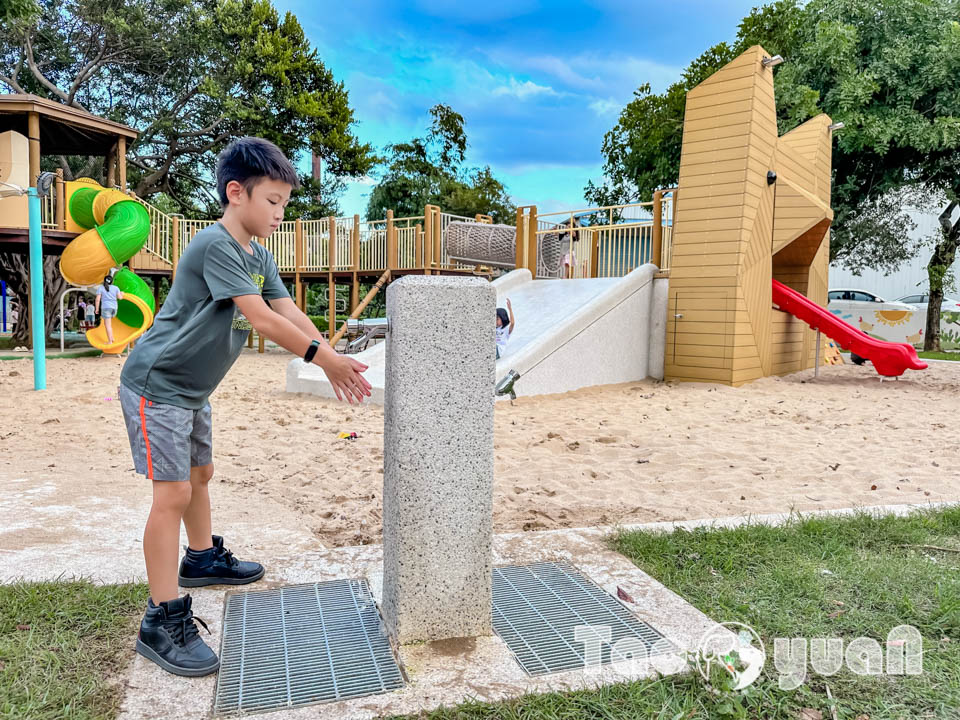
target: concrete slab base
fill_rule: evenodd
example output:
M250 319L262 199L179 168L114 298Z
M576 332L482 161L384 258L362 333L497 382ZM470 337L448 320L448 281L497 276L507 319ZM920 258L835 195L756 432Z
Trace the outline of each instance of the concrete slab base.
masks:
M527 694L589 687L686 669L686 663L680 655L655 658L648 662L620 663L595 670L565 672L534 678L526 675L503 642L496 635L400 646L399 657L409 683L403 689L383 694L324 704L321 711L328 718L370 718L382 715L413 713L472 700L496 701ZM600 530L499 535L494 538L494 564L499 565L564 560L573 564L615 597L619 586L637 602L629 608L683 650L693 650L705 632L715 625L710 619L620 555L607 549ZM131 664L120 718L194 718L211 711L217 676L190 680L171 676L137 655ZM373 545L309 552L282 566L269 569L267 580L250 587L280 586L342 578L366 577L378 602L383 592L382 547ZM219 650L225 591L200 589L194 593L194 613L209 623L211 634L203 639ZM269 716L295 719L317 716L318 705L277 711Z

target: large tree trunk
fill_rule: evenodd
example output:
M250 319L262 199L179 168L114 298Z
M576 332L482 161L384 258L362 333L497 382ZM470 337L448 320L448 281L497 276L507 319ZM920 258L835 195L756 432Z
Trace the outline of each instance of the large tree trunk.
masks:
M956 258L957 250L960 243L960 219L955 224L951 222L951 217L958 203L954 201L940 214L941 237L935 246L933 255L928 265L929 292L924 343L924 350L941 352L940 335L941 308L944 294L944 283Z
M17 321L12 332L12 339L15 345L24 345L32 348L32 335L30 326L29 279L29 261L27 253L6 253L0 253L0 275L7 283L10 291L13 295L19 311ZM45 338L49 338L51 333L59 329L59 297L68 286L59 269L59 256L45 256L43 260L45 325Z

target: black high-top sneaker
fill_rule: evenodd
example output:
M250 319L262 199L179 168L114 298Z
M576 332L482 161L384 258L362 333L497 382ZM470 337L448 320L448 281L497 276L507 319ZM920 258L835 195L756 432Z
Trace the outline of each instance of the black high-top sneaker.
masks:
M223 547L223 537L212 535L213 547L203 551L194 551L188 547L180 565L178 582L181 587L196 587L221 584L240 585L251 583L263 577L265 570L259 563L241 561L235 558L231 552Z
M156 605L148 600L148 608L142 620L136 646L136 651L169 672L177 675L196 677L211 674L219 668L219 659L213 650L206 645L200 637L195 621L209 631L206 624L192 613L192 600L189 594L181 598Z

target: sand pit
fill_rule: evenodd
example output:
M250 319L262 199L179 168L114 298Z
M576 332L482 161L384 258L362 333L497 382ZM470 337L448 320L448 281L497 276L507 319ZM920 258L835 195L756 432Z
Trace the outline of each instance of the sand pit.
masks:
M825 367L816 383L810 371L783 378L767 378L738 389L712 385L635 383L497 404L494 522L496 532L898 503L960 500L960 440L955 423L960 412L960 363L933 363L928 371L910 373L898 382L880 382L870 367ZM307 529L330 547L379 542L381 521L383 409L376 406L353 407L320 398L283 393L285 368L290 356L277 350L261 356L247 349L213 397L216 476L212 488L215 527L220 514ZM116 395L122 358L83 358L48 362L48 392L33 393L30 361L0 362L0 489L23 491L41 483L57 489L43 495L43 504L62 506L66 514L82 514L84 506L111 503L149 508L149 483L134 473ZM58 542L58 534L75 531L48 526L5 533L0 521L0 549ZM341 431L358 433L356 441L336 439Z

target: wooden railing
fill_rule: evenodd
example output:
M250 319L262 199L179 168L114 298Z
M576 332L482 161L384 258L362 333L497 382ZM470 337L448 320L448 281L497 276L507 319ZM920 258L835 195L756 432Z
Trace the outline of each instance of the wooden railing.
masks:
M539 214L533 205L518 209L517 267L529 267L537 277L579 278L623 276L644 263L652 262L665 271L670 267L676 188L656 192L653 202L617 205ZM360 222L358 216L286 221L268 238L259 240L275 257L280 273L381 272L388 270L439 270L470 269L474 267L451 263L446 251L445 232L451 221L492 222L491 216L477 215L471 218L443 212L439 207L428 205L423 215L393 219L391 211L386 219ZM130 192L131 197L146 207L150 218L150 236L142 249L174 267L196 233L217 221L190 219L166 213ZM50 193L41 204L43 228L62 228L62 182L58 182L58 191ZM552 242L552 267L545 267L543 244Z
M597 277L622 277L646 262L656 264L662 272L669 270L672 251L672 234L676 188L655 192L654 201L539 214L535 205L518 208L517 227L517 267L528 267L536 277L570 279Z

